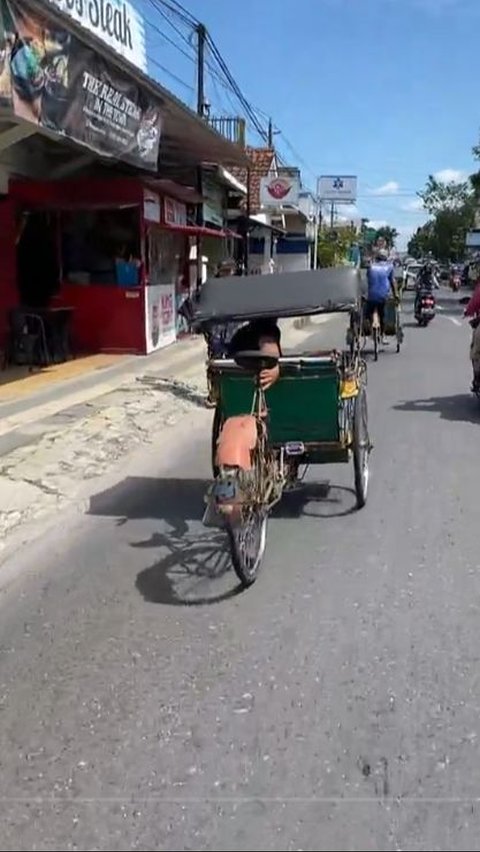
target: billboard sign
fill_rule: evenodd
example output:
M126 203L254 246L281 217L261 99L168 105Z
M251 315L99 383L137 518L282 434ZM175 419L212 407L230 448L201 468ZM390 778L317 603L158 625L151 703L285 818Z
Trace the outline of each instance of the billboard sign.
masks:
M46 0L47 4L54 6L106 43L111 48L145 73L147 70L147 61L144 23L140 14L128 0Z
M60 29L47 17L29 9L22 0L0 0L0 55L3 59L3 71L0 75L0 107L11 111L15 117L84 145L102 156L125 161L136 167L156 171L162 124L160 101L127 77L121 70L64 28Z
M263 207L281 207L295 205L299 204L300 184L298 177L282 176L265 176L261 178L260 185L260 202Z
M357 176L337 176L321 176L318 180L317 193L320 200L325 202L354 204L357 198Z

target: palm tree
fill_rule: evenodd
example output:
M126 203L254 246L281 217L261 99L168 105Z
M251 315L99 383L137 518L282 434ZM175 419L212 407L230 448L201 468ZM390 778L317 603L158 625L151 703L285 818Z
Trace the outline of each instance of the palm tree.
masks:
M394 228L389 226L385 226L378 229L376 235L376 242L380 239L384 240L387 248L390 250L393 248L396 240L399 235L397 230Z

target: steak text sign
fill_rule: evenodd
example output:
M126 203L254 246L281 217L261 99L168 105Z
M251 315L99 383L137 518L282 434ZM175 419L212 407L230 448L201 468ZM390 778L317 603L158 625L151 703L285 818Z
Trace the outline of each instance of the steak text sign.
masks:
M103 41L110 47L143 71L147 71L147 62L145 42L145 31L143 19L128 0L44 0L46 4L56 7Z

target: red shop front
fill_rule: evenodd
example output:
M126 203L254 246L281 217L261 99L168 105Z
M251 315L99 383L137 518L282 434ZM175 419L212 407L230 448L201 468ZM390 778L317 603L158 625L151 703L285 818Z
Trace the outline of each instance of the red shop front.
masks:
M74 352L109 352L147 354L172 343L177 336L176 307L190 287L189 256L193 238L204 235L227 236L224 232L195 226L187 213L202 200L194 189L161 179L120 178L86 179L57 182L11 181L9 200L0 212L0 222L10 239L0 240L4 263L4 284L0 291L0 309L5 319L9 309L18 305L33 307L67 307L71 309L71 336Z

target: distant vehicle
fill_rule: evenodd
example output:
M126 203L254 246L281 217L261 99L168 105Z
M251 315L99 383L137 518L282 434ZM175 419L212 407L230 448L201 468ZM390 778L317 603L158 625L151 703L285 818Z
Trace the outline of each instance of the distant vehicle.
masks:
M450 269L449 265L443 264L438 264L436 267L436 271L438 276L440 280L448 281L450 277Z
M421 263L411 263L404 269L403 280L403 288L406 290L411 289L415 289L415 284L416 280L421 268Z

